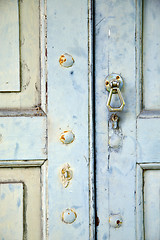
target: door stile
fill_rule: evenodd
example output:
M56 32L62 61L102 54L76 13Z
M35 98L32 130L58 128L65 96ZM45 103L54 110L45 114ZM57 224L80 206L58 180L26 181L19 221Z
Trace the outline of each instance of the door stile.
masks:
M89 174L92 168L92 162L89 166L89 130L88 123L89 119L88 104L89 100L88 63L88 0L82 1L69 1L47 0L47 34L48 39L47 43L48 49L48 178L49 200L49 239L62 239L67 237L69 239L90 239L90 224L91 218L88 214L92 211L89 207L89 189L91 184L89 182ZM64 131L72 131L75 137L70 144L63 144L60 139L63 135ZM61 174L67 166L70 170L71 178L66 187L63 183ZM67 67L63 66L63 59L65 56L70 59L70 66ZM67 211L73 216L72 221L66 220L66 216ZM68 60L65 62L68 64Z

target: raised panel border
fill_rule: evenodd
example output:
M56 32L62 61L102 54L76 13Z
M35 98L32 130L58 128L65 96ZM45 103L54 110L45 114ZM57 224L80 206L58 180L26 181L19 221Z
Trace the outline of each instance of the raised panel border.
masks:
M39 2L39 13L38 11L39 19L39 37L38 41L39 47L39 70L38 68L40 79L39 78L40 84L40 88L39 97L40 99L38 104L37 102L37 106L29 107L25 107L21 109L19 106L12 107L8 107L2 106L2 108L0 108L0 117L5 116L44 116L47 112L47 17L46 0L38 0ZM21 93L21 88L18 92L16 91L5 91L5 93ZM20 81L20 85L22 85L21 82L21 78ZM4 92L0 91L0 93L4 93ZM29 95L28 98L30 97Z
M144 227L144 213L143 215L144 209L144 199L143 192L144 182L143 178L144 170L160 170L160 163L144 163L142 164L137 164L136 175L136 234L137 240L145 240Z
M13 167L17 167L15 168L20 167L41 167L46 161L47 160L43 160L39 159L41 160L5 160L0 161L0 168Z
M143 9L143 1L139 0L136 0L136 20L135 33L135 37L136 45L135 43L136 65L136 108L136 112L137 118L155 118L155 117L159 118L160 116L160 111L158 110L147 110L143 109L143 58L142 54L143 50Z
M47 178L47 174L48 162L46 159L40 160L36 159L38 160L20 160L14 161L16 160L8 161L0 161L0 168L27 168L36 167L40 168L40 173L41 191L41 222L42 240L47 240L48 238L48 227L47 229L48 223L48 194L47 187L48 183ZM16 181L11 181L11 179L9 182L13 183Z
M138 118L142 119L155 118L160 118L160 111L159 110L151 111L147 110L143 110L143 112L142 110L138 116Z

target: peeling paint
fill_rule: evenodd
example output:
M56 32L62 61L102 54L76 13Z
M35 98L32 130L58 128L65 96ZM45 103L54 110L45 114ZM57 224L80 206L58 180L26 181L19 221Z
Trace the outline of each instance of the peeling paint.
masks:
M67 131L65 131L61 134L60 139L61 142L65 144L69 144L73 142L75 138L75 136L71 130Z
M67 224L71 224L76 220L77 216L76 212L72 209L66 209L62 214L62 221Z
M74 62L75 62L73 58L70 54L66 53L64 54L62 54L59 59L59 62L62 67L68 68L73 66Z
M123 221L121 215L117 214L113 215L115 214L111 215L110 214L109 220L110 226L116 228L122 227L121 226Z
M73 173L72 169L71 169L69 164L68 163L64 165L60 171L61 180L64 187L67 188L70 182L73 177Z

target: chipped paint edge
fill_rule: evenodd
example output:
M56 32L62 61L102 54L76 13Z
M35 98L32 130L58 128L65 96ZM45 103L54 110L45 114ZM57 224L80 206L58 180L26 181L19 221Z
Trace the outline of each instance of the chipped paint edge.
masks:
M39 38L40 44L40 92L40 96L41 108L45 115L47 115L48 105L48 98L47 91L48 93L47 81L48 77L47 62L47 0L40 0L40 11L39 15L40 29L39 28L40 36L40 40ZM48 212L48 161L46 160L42 163L41 168L41 176L40 174L41 180L41 210L41 224L42 230L41 228L42 234L42 239L45 240L49 239L48 220L49 213ZM48 156L48 121L46 121L46 139L45 137L46 143L45 145L46 149L46 156Z
M42 111L43 110L46 114L47 110L47 0L40 0L40 9L39 18L40 26L39 30L40 40L39 38L40 44L40 90L40 99Z
M41 185L41 207L42 205L41 212L41 222L42 230L41 228L42 234L42 238L43 240L47 240L48 238L48 186L48 161L45 161L41 167L41 173L40 177Z
M94 181L95 183L94 174L94 167L95 169L94 162L94 121L93 116L94 107L93 109L94 103L94 97L93 92L94 88L93 69L93 54L94 56L93 47L93 36L94 32L93 23L93 0L88 0L88 87L89 91L88 93L89 95L88 100L89 124L89 175L89 191L90 189L89 196L89 231L90 237L89 235L90 240L94 240L95 238L96 231L95 230L95 205L96 207L95 200L95 188Z
M136 21L135 30L135 50L136 74L136 92L137 98L136 111L137 116L139 115L142 109L142 104L143 106L142 100L143 102L142 90L143 86L142 85L143 69L142 62L142 50L143 52L142 45L142 8L142 1L138 0L136 0L136 11L135 18L136 16L135 23Z
M73 178L73 171L69 163L65 163L60 169L59 173L61 181L62 184L64 188L67 188L68 187L70 183ZM69 175L70 177L67 176L66 178L65 175L66 172L70 174Z

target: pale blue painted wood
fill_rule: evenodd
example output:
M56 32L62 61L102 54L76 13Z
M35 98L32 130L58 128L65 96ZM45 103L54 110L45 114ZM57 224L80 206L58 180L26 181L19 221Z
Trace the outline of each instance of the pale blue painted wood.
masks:
M43 111L39 108L40 103L44 106L46 102L44 95L45 89L39 89L44 87L45 76L41 82L40 75L40 58L41 52L40 45L41 15L43 10L39 0L20 1L14 0L1 0L0 7L1 12L0 17L1 22L0 31L1 35L0 40L0 64L3 63L2 70L0 67L0 74L4 72L8 76L9 80L5 76L5 82L8 81L7 88L3 87L3 80L0 75L0 91L20 91L19 68L19 41L21 46L21 93L13 93L9 92L5 93L1 93L0 120L0 213L0 240L20 240L24 239L35 240L46 239L46 220L47 216L46 211L47 206L46 179L46 165L43 164L46 159L47 146L46 141L46 117ZM20 17L20 38L19 35L19 15ZM43 91L43 96L41 99L41 91ZM46 37L42 34L42 38Z
M4 198L4 204L0 204L0 208L2 207L1 212L6 218L5 224L7 225L2 227L7 229L7 234L13 238L9 237L6 240L14 239L14 232L15 230L18 236L19 231L23 232L23 238L20 239L38 240L43 239L42 236L41 224L43 211L41 207L41 192L42 188L41 173L41 167L35 167L31 166L25 167L17 163L17 166L13 167L11 166L0 168L0 181L2 185L6 183L9 185L9 190L4 189L7 194L8 198L6 198L2 194L2 198ZM23 210L22 216L21 217L17 210L18 206ZM21 206L20 201L15 197L21 195ZM20 189L17 187L17 183L23 185ZM14 217L16 222L12 224L10 221L12 217L12 221L14 221ZM16 228L12 232L12 227ZM3 222L3 216L0 220ZM24 229L18 229L18 227L22 228ZM15 189L19 189L16 192ZM18 225L19 221L21 224ZM16 212L18 215L16 217ZM19 218L18 221L17 220L18 216ZM15 223L17 223L16 227ZM11 226L11 230L9 229ZM16 240L20 238L15 239ZM8 207L8 212L7 210ZM7 220L8 217L8 222ZM23 217L23 222L22 220Z
M0 20L1 24L0 29L0 79L0 91L20 91L20 74L19 65L20 67L19 60L19 11L18 0L1 0L0 3Z
M159 127L160 123L159 114L160 101L159 94L160 90L159 77L159 33L157 29L159 25L159 11L160 5L159 1L149 1L145 0L143 6L143 26L140 24L141 31L143 34L143 71L141 75L143 78L139 76L139 79L137 79L137 86L140 86L142 79L143 81L143 91L140 91L136 94L143 96L143 106L139 101L138 103L140 107L141 112L137 120L137 160L140 164L141 168L143 169L141 177L142 179L144 175L144 180L141 186L139 185L138 189L141 190L142 200L141 204L145 205L144 206L144 212L142 212L142 207L140 208L137 204L137 211L138 209L137 217L139 217L138 222L143 228L137 227L137 236L138 240L145 239L159 239L159 205L157 204L159 200L159 187L158 183L159 179L159 171L160 167L159 165L160 161L159 157L160 153L159 149L160 141L160 132ZM142 61L142 55L139 49L137 49L140 56ZM140 5L140 13L142 16L142 8ZM142 36L140 33L139 37ZM140 67L137 65L138 69ZM158 171L152 170L154 169Z
M144 215L145 233L145 240L159 240L160 238L160 170L148 170L144 171Z
M96 1L96 44L95 49L96 53L96 57L95 61L96 65L96 146L97 159L96 157L97 171L96 180L97 188L97 212L100 222L97 228L97 238L105 240L126 239L135 240L135 231L136 227L135 222L135 180L136 146L136 119L135 115L136 105L135 68L135 17L136 7L135 2L130 0L120 1ZM108 93L105 88L105 77L112 73L118 73L124 78L124 85L122 92L126 105L122 113L116 113L120 118L120 131L116 131L121 138L121 143L119 148L110 148L108 143L110 139L114 134L109 123L109 128L108 126L108 122L111 115L108 111L107 106ZM123 221L122 226L118 229L109 226L109 214L121 214Z
M136 169L136 240L144 240L144 223L143 219L144 215L143 214L144 210L143 197L143 174L144 174L143 170L145 170L140 166L142 165L137 164Z
M41 41L41 28L42 23L40 15L40 0L29 0L25 1L11 0L7 1L3 0L1 1L7 10L8 8L8 12L6 12L5 21L9 21L11 22L13 30L13 35L11 43L11 47L6 51L4 46L2 46L1 41L1 37L8 44L6 33L7 28L5 28L4 33L5 34L1 33L0 44L0 48L3 48L5 58L3 59L0 52L0 62L2 61L6 63L4 69L0 68L0 75L3 69L6 74L10 73L9 68L11 71L10 77L9 81L13 82L14 84L17 78L13 74L17 71L17 67L20 61L20 77L21 87L20 92L5 92L0 92L0 109L6 110L7 109L13 109L13 111L19 109L26 109L35 108L35 106L44 105L44 96L41 102L41 90L45 91L44 84L44 79L40 77L42 77L42 73L43 61L44 55L41 59L41 52L43 56ZM17 13L19 17L20 31L16 34L16 26L14 29L14 14L11 12L14 11L14 4L17 8L19 3L19 9ZM20 60L17 56L17 59L12 59L12 51L15 56L18 50L16 46L11 48L14 43L14 38L16 38L20 47ZM0 87L3 82L0 77ZM1 29L5 23L3 24L1 22ZM3 12L1 9L1 15L3 16ZM7 90L16 90L7 88ZM42 38L45 38L43 34L42 33Z
M159 155L160 157L160 129L159 124L160 126L160 122L159 118L148 118L144 119L138 119L138 125L137 123L138 129L137 133L138 135L138 142L137 146L138 160L136 160L140 163L147 162L159 162L160 160Z
M1 183L0 186L0 239L3 240L11 240L9 239L16 240L22 240L23 238L23 184L21 183Z
M75 1L71 0L67 1L49 0L47 2L48 44L47 42L48 50L48 127L49 131L48 146L48 173L49 195L49 240L66 239L89 240L89 173L88 126L88 25L88 1ZM73 171L73 178L70 184L67 188L63 188L59 174L62 167L65 163L69 163ZM77 214L77 218L75 222L71 224L65 224L62 220L62 212L68 208L73 208ZM69 145L65 145L60 142L59 137L64 130L72 130L75 135L75 141ZM59 57L65 53L71 54L75 61L73 67L69 68L64 68L59 65Z
M159 79L160 71L160 64L159 66L160 58L160 33L159 29L160 17L160 1L158 0L145 0L143 6L143 90L144 88L143 95L143 107L147 110L159 110L160 108L160 83Z
M22 160L37 159L35 160L42 159L46 159L46 117L1 117L0 120L0 160Z
M159 1L147 1L143 1L143 10L142 7L141 1L137 1L137 8L139 15L137 25L138 32L137 47L137 81L137 113L139 116L137 119L137 162L140 163L137 168L138 169L136 179L137 177L137 190L136 194L138 199L136 209L137 209L137 240L150 239L159 239L159 234L158 230L159 226L157 223L159 220L159 207L157 203L159 196L159 187L158 182L160 165L159 167L160 160L159 157L160 134L159 127L160 123L159 116L159 106L160 101L159 94L160 89L159 80L159 66L158 68L159 60L159 33L157 29L159 25L159 11L160 5ZM141 70L142 56L143 54L143 68ZM143 35L143 43L139 40ZM141 22L142 16L143 11L143 26ZM141 101L140 101L143 97L143 106ZM157 169L159 171L153 171L153 169Z

